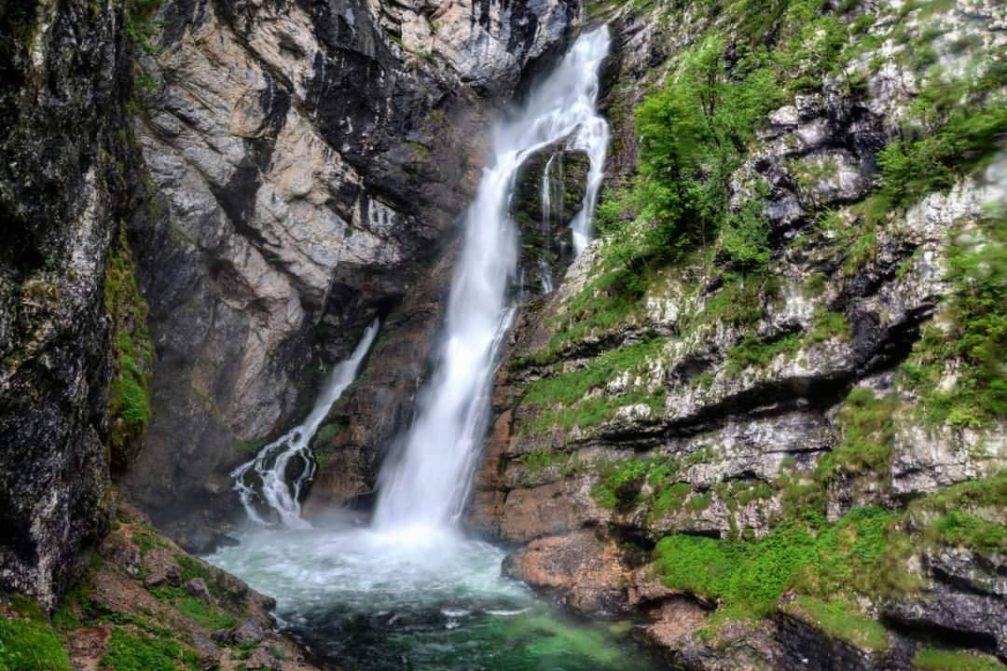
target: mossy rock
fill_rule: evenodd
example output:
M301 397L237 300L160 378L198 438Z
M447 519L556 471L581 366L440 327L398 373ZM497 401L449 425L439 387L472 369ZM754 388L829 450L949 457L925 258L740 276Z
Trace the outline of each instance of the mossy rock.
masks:
M571 223L581 209L586 192L590 158L584 151L565 149L562 141L540 149L527 158L518 173L516 186L510 207L510 214L518 224L522 242L522 267L526 269L527 281L531 288L540 289L547 283L546 276L558 278L573 259Z

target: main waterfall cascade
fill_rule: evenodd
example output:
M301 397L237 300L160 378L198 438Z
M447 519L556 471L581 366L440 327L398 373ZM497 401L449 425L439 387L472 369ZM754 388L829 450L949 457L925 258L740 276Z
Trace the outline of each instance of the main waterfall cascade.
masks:
M373 523L379 528L451 526L461 515L487 423L491 380L498 350L515 311L508 294L518 268L517 234L508 210L518 172L525 159L543 147L565 140L570 148L585 150L592 161L583 206L572 223L575 248L579 254L589 238L591 216L601 179L608 138L608 123L596 113L600 66L609 49L609 36L606 27L581 36L553 72L532 91L524 108L497 126L492 139L493 163L486 169L465 219L465 240L449 298L444 336L433 376L420 395L415 420L405 437L401 458L387 462L379 480L380 495Z
M326 664L329 659L340 668L380 671L408 668L451 671L460 669L598 671L646 671L659 667L647 654L627 642L625 625L578 622L539 600L524 584L501 575L505 549L464 536L454 528L464 505L488 417L490 385L498 350L515 311L509 296L517 269L517 234L507 210L520 164L538 149L559 142L587 151L592 162L581 214L572 222L578 252L589 236L590 217L599 183L609 129L595 111L599 67L609 47L605 28L581 36L553 73L532 91L526 106L494 129L494 162L486 170L465 220L465 237L447 308L444 334L431 379L420 395L415 421L403 437L400 459L387 462L379 480L380 496L371 526L350 511L337 511L310 526L300 518L297 497L301 485L312 473L306 446L330 404L351 381L373 338L375 327L368 331L352 357L338 368L309 419L236 471L240 483L253 472L263 480L263 498L286 526L246 530L238 546L222 548L207 559L277 600L277 615ZM304 458L304 470L290 489L283 481L287 461ZM257 515L249 493L239 487L252 520Z
M359 369L373 342L380 324L375 320L366 330L350 357L333 368L322 387L322 391L311 412L303 423L261 449L253 459L243 464L231 473L235 486L248 517L257 524L268 525L270 521L262 517L255 508L260 493L262 501L284 526L292 528L305 528L310 525L301 518L300 497L304 485L312 479L315 471L315 463L308 451L310 442L332 406L355 379ZM299 473L289 485L286 480L288 467L293 459L301 461ZM252 474L256 475L261 487L257 490L249 480Z

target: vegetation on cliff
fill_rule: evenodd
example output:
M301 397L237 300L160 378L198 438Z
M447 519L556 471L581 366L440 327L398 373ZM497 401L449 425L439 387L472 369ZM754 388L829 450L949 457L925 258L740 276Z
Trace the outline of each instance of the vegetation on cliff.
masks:
M1007 129L1007 60L986 14L968 14L945 0L910 1L897 7L809 0L749 1L635 6L674 48L638 82L618 81L609 96L620 151L636 147L634 171L609 183L596 216L601 237L567 290L542 312L542 332L521 346L508 371L515 397L516 444L535 447L516 460L536 485L558 479L585 478L598 512L582 516L653 550L654 567L666 586L719 604L706 635L728 622L786 613L835 639L878 654L889 654L890 637L905 634L892 604L919 604L944 587L933 566L960 556L996 558L1007 546L1003 429L1007 421L1007 229L1002 205L979 208L968 199L995 197ZM1003 666L980 655L924 648L915 661L920 668Z
M0 607L0 669L7 671L67 671L71 668L97 668L106 671L173 671L209 668L275 668L307 670L293 644L273 633L269 613L273 602L250 590L244 583L194 557L188 555L129 508L120 508L118 521L99 549L89 555L88 571L49 617L30 601L16 596Z
M137 284L135 267L123 229L119 235L107 261L104 288L105 307L110 317L114 357L113 364L113 378L109 394L109 413L111 428L108 444L110 452L110 465L113 471L122 472L139 449L141 439L151 415L149 384L153 369L153 345L146 321L148 308Z

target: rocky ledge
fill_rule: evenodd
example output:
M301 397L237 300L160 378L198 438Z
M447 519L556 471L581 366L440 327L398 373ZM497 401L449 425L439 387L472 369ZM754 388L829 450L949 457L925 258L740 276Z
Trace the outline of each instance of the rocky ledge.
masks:
M0 664L15 669L58 671L97 669L121 671L179 668L308 671L315 669L295 643L278 633L270 612L276 604L237 579L188 554L156 530L140 512L120 504L117 520L99 547L84 558L88 568L84 576L50 616L22 597L0 599Z
M472 526L521 545L506 569L585 614L646 616L651 636L676 664L692 669L1000 669L1007 656L1004 556L1007 551L1007 404L1003 404L1000 326L1005 320L1003 203L1007 202L1007 161L998 141L1007 131L1001 108L1007 82L983 64L1002 63L1004 13L995 3L915 3L898 10L871 2L819 10L796 0L759 19L740 3L711 14L689 4L638 9L601 6L618 30L605 99L615 138L597 218L601 239L574 263L555 293L525 305L495 387L495 419L471 508ZM946 86L958 86L976 128L936 94Z

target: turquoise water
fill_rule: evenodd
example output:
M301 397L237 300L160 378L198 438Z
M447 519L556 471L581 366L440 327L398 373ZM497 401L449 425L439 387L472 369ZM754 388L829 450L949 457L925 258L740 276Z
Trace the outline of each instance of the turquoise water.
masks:
M246 533L237 547L224 548L207 559L277 600L276 614L291 633L302 640L322 663L350 671L382 671L395 669L440 670L645 671L666 667L635 639L640 631L629 622L586 621L569 616L533 594L524 584L501 576L500 566L506 552L494 545L437 530L419 529L397 533L377 533L369 529L264 530Z

